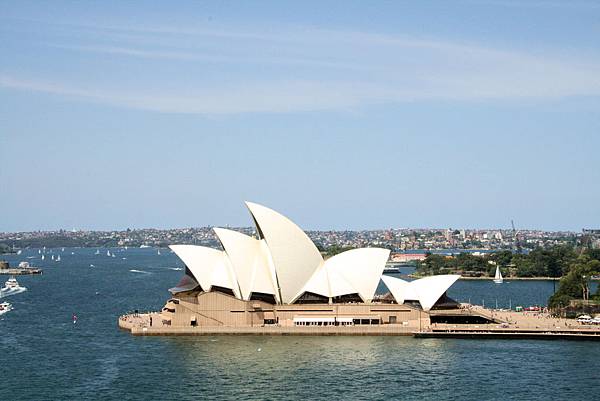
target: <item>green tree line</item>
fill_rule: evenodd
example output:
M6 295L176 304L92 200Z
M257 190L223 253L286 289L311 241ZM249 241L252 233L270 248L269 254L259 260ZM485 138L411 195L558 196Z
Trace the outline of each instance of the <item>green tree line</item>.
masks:
M566 245L552 247L547 249L537 248L526 254L519 254L508 251L502 251L491 253L481 256L476 256L469 253L461 253L453 257L437 254L428 254L425 259L417 264L416 271L418 275L426 275L458 273L473 276L494 276L496 265L500 267L503 276L508 277L514 276L519 277L562 277L568 274L573 264L581 257L586 257L592 260L600 260L600 249L589 249L583 250Z

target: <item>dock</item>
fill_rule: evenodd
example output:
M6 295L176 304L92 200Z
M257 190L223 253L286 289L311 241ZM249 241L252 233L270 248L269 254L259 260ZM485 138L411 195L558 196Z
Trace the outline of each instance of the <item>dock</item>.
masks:
M10 268L8 269L0 269L0 275L34 275L43 274L43 270L40 268Z
M558 340L572 340L595 341L600 341L600 331L580 330L509 330L490 330L435 330L424 332L413 332L415 338L476 339L513 339Z

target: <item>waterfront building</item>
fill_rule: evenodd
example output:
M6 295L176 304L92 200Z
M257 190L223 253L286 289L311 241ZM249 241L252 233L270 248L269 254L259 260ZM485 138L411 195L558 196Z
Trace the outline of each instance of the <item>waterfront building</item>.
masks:
M446 291L460 276L454 275L429 277L409 282L391 276L381 276L391 251L381 248L359 248L346 251L325 259L304 231L285 216L267 207L255 203L245 202L255 226L256 237L224 228L215 228L214 231L223 249L192 245L170 245L171 250L184 262L185 271L181 281L169 290L172 295L161 312L154 315L152 327L159 326L164 331L180 328L209 327L238 328L271 325L283 327L326 326L399 325L410 328L429 324L432 310L454 308L459 305L445 295ZM382 277L390 292L386 297L376 296L376 291Z

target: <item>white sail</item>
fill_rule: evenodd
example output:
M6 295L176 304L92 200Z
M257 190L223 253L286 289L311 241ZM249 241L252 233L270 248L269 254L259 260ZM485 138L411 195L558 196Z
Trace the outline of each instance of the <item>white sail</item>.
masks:
M499 268L499 266L497 266L496 269L495 276L493 281L496 283L501 283L503 282L503 278L501 272Z

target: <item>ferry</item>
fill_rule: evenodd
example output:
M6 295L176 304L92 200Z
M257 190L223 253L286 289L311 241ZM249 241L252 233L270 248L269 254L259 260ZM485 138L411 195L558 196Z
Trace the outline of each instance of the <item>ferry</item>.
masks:
M0 290L3 291L7 291L14 292L27 289L25 287L21 287L18 282L14 276L12 276L5 282L5 286Z
M386 273L400 273L400 269L398 266L394 265L386 265L384 268L383 272Z

